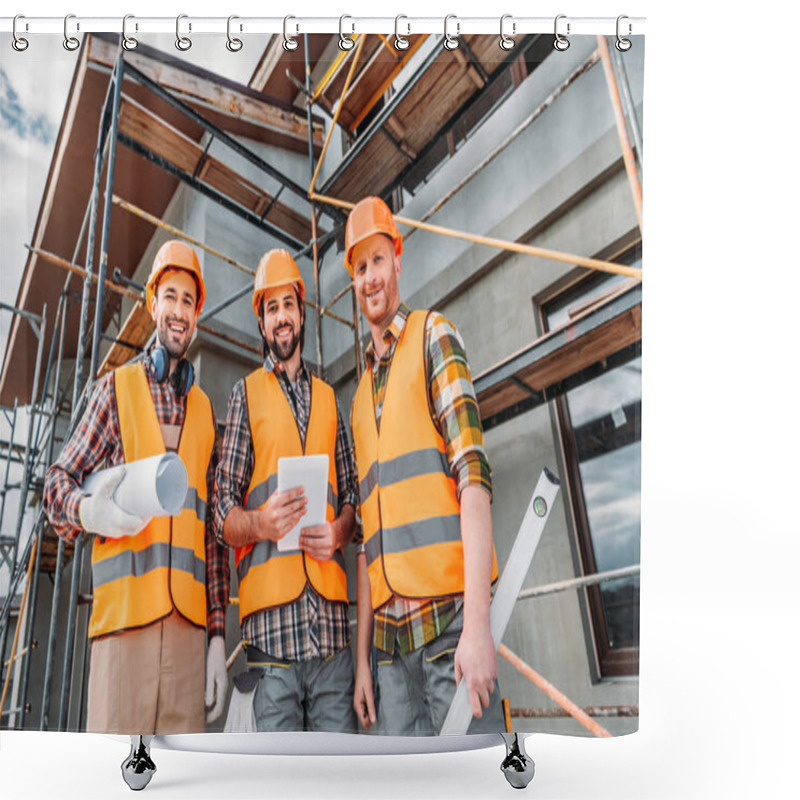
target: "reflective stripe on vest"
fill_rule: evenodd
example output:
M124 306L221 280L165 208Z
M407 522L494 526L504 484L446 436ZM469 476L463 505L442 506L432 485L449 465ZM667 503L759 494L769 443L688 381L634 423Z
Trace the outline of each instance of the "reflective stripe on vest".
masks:
M195 385L187 397L185 420L177 451L187 470L189 487L182 512L173 518L154 518L137 536L103 540L95 537L92 554L93 604L89 632L90 638L151 624L175 611L198 627L206 627L205 557L205 520L208 500L206 478L215 438L210 399ZM143 365L136 363L119 368L114 375L114 385L125 463L165 453L164 442Z
M338 417L333 389L312 375L311 382L311 404L305 442L301 441L294 415L276 375L262 367L245 378L246 403L255 459L253 473L243 505L246 510L253 510L264 506L277 487L278 458L306 455L327 454L329 459L327 521L335 519L338 500L335 454ZM320 596L332 601L347 602L346 577L342 553L338 549L330 561L322 562L307 556L300 550L278 551L276 542L265 541L239 548L235 552L239 589L240 623L255 612L293 602L301 595L309 582Z
M353 433L358 472L362 521L373 608L378 609L394 595L417 599L441 597L464 593L464 566L459 504L454 480L447 460L445 443L433 421L430 407L425 338L427 312L415 311L409 315L394 352L389 370L381 416L380 433L376 424L371 370L364 371L353 404ZM493 580L498 572L494 558Z

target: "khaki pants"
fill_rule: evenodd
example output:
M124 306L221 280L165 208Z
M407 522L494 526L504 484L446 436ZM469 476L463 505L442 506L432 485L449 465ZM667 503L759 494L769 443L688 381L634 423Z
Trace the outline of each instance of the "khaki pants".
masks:
M92 642L88 691L87 731L91 732L141 735L154 734L205 733L204 706L205 660L205 632L174 613L165 619L143 628L109 636Z

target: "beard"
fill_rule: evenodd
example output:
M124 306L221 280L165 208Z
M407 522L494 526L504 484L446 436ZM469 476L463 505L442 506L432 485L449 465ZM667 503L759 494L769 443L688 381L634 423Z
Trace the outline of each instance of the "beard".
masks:
M176 360L183 358L191 341L190 332L188 326L186 331L180 338L171 332L168 327L170 320L165 319L158 324L157 331L157 337L161 346L167 351L171 359Z
M279 327L273 332L273 336L267 336L267 343L270 351L279 361L285 361L291 358L299 344L299 338L297 332L290 326L283 325ZM287 340L278 340L274 334L284 327L290 327L292 330L292 336Z

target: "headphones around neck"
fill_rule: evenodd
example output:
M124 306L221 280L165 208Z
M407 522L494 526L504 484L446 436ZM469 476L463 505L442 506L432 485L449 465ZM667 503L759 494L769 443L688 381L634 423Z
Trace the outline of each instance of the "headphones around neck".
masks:
M192 387L194 382L194 373L193 364L184 358L180 359L172 376L169 376L170 355L162 345L158 344L151 349L147 360L150 373L157 382L161 383L170 380L178 396L187 396Z

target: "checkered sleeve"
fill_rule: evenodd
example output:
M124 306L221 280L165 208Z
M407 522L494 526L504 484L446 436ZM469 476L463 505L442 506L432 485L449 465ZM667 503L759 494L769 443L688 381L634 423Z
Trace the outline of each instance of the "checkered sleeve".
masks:
M337 400L337 430L335 454L338 489L338 513L340 513L345 504L350 504L355 510L358 505L358 496L354 462L347 429L344 425Z
M44 507L51 525L58 535L68 542L74 542L82 531L79 513L80 502L88 494L80 489L85 477L108 458L110 467L122 462L121 449L113 445L120 440L119 425L113 387L113 372L99 380L93 391L86 409L74 432L65 445L57 460L51 465L46 474L44 493Z
M233 388L229 401L224 438L214 480L214 512L215 534L219 543L224 544L223 533L224 521L233 507L243 505L246 492L252 476L254 465L254 454L248 418L244 380L240 380Z
M216 534L214 489L216 472L219 460L219 441L216 419L212 412L215 434L214 445L206 476L208 502L205 531L206 571L207 624L208 639L218 635L225 636L225 616L229 600L230 588L230 569L228 548L217 540Z
M433 312L428 319L426 329L426 347L432 404L445 442L448 461L455 479L459 496L466 485L479 485L492 495L491 472L485 450L479 410L463 341L456 327L440 314Z
M353 466L353 482L355 494L355 529L352 542L356 548L357 553L364 552L364 545L363 528L361 520L360 495L359 493L357 463L355 456L355 447L353 442L353 447L351 451L351 459ZM351 432L353 428L352 410L351 406L349 418Z

